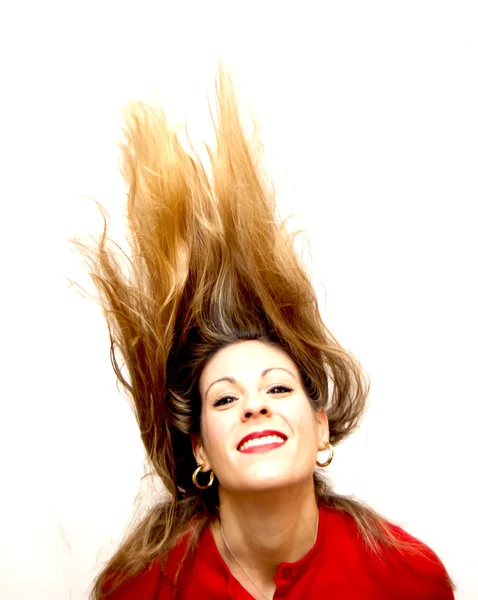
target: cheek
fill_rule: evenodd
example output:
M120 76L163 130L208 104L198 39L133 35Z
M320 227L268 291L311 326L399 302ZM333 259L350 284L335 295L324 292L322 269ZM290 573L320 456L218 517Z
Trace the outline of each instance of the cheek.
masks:
M202 435L206 449L209 455L211 460L225 452L227 443L231 444L233 440L233 420L224 413L217 413L204 416L202 424Z
M317 442L317 424L316 417L313 410L310 405L309 401L304 397L301 402L292 407L284 416L288 421L294 430L295 429L300 438L306 445Z

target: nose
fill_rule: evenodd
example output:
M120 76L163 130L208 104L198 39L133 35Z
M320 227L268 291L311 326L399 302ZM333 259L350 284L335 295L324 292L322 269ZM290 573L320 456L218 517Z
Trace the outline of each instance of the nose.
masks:
M243 420L246 421L252 418L259 416L267 416L271 414L271 412L266 400L259 394L248 394L245 399L243 407Z

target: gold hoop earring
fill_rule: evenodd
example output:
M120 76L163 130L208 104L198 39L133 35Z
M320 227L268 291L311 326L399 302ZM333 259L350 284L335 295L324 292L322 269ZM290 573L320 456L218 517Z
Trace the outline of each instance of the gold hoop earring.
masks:
M320 463L317 459L316 464L317 466L323 468L328 466L332 461L334 457L334 449L331 443L327 442L324 442L329 452L329 456L326 462L322 463Z
M192 476L192 480L195 486L199 489L205 489L209 488L212 484L215 476L213 471L211 469L209 476L209 481L207 485L200 485L197 481L197 476L199 472L202 472L201 468L205 465L204 464L200 464L194 472Z

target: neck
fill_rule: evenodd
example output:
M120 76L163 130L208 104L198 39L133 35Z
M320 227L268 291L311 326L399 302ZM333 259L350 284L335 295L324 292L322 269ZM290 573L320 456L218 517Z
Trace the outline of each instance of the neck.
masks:
M235 556L243 567L264 581L271 581L277 570L278 565L282 562L295 562L307 554L314 544L317 532L318 512L313 483L298 485L291 489L237 495L220 489L220 517L227 542ZM218 525L213 530L216 543L223 557L229 565L234 561L224 544Z

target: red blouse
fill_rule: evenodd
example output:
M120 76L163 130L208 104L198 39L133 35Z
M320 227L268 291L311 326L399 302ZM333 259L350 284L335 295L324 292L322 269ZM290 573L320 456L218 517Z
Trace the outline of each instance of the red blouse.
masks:
M359 536L356 525L350 516L328 508L320 507L319 531L315 545L303 558L294 563L281 563L274 578L276 584L275 599L297 600L307 598L324 598L336 600L452 600L454 596L445 568L433 551L424 544L417 542L421 551L419 555L402 554L396 550L386 551L381 558L369 552ZM231 574L216 545L210 529L206 527L201 535L198 547L192 556L184 565L178 578L178 588L174 590L173 582L176 569L185 547L185 541L180 542L171 552L163 574L157 561L146 571L135 579L124 584L108 598L116 600L251 600L251 596ZM403 540L417 541L399 527L394 526L397 536Z

